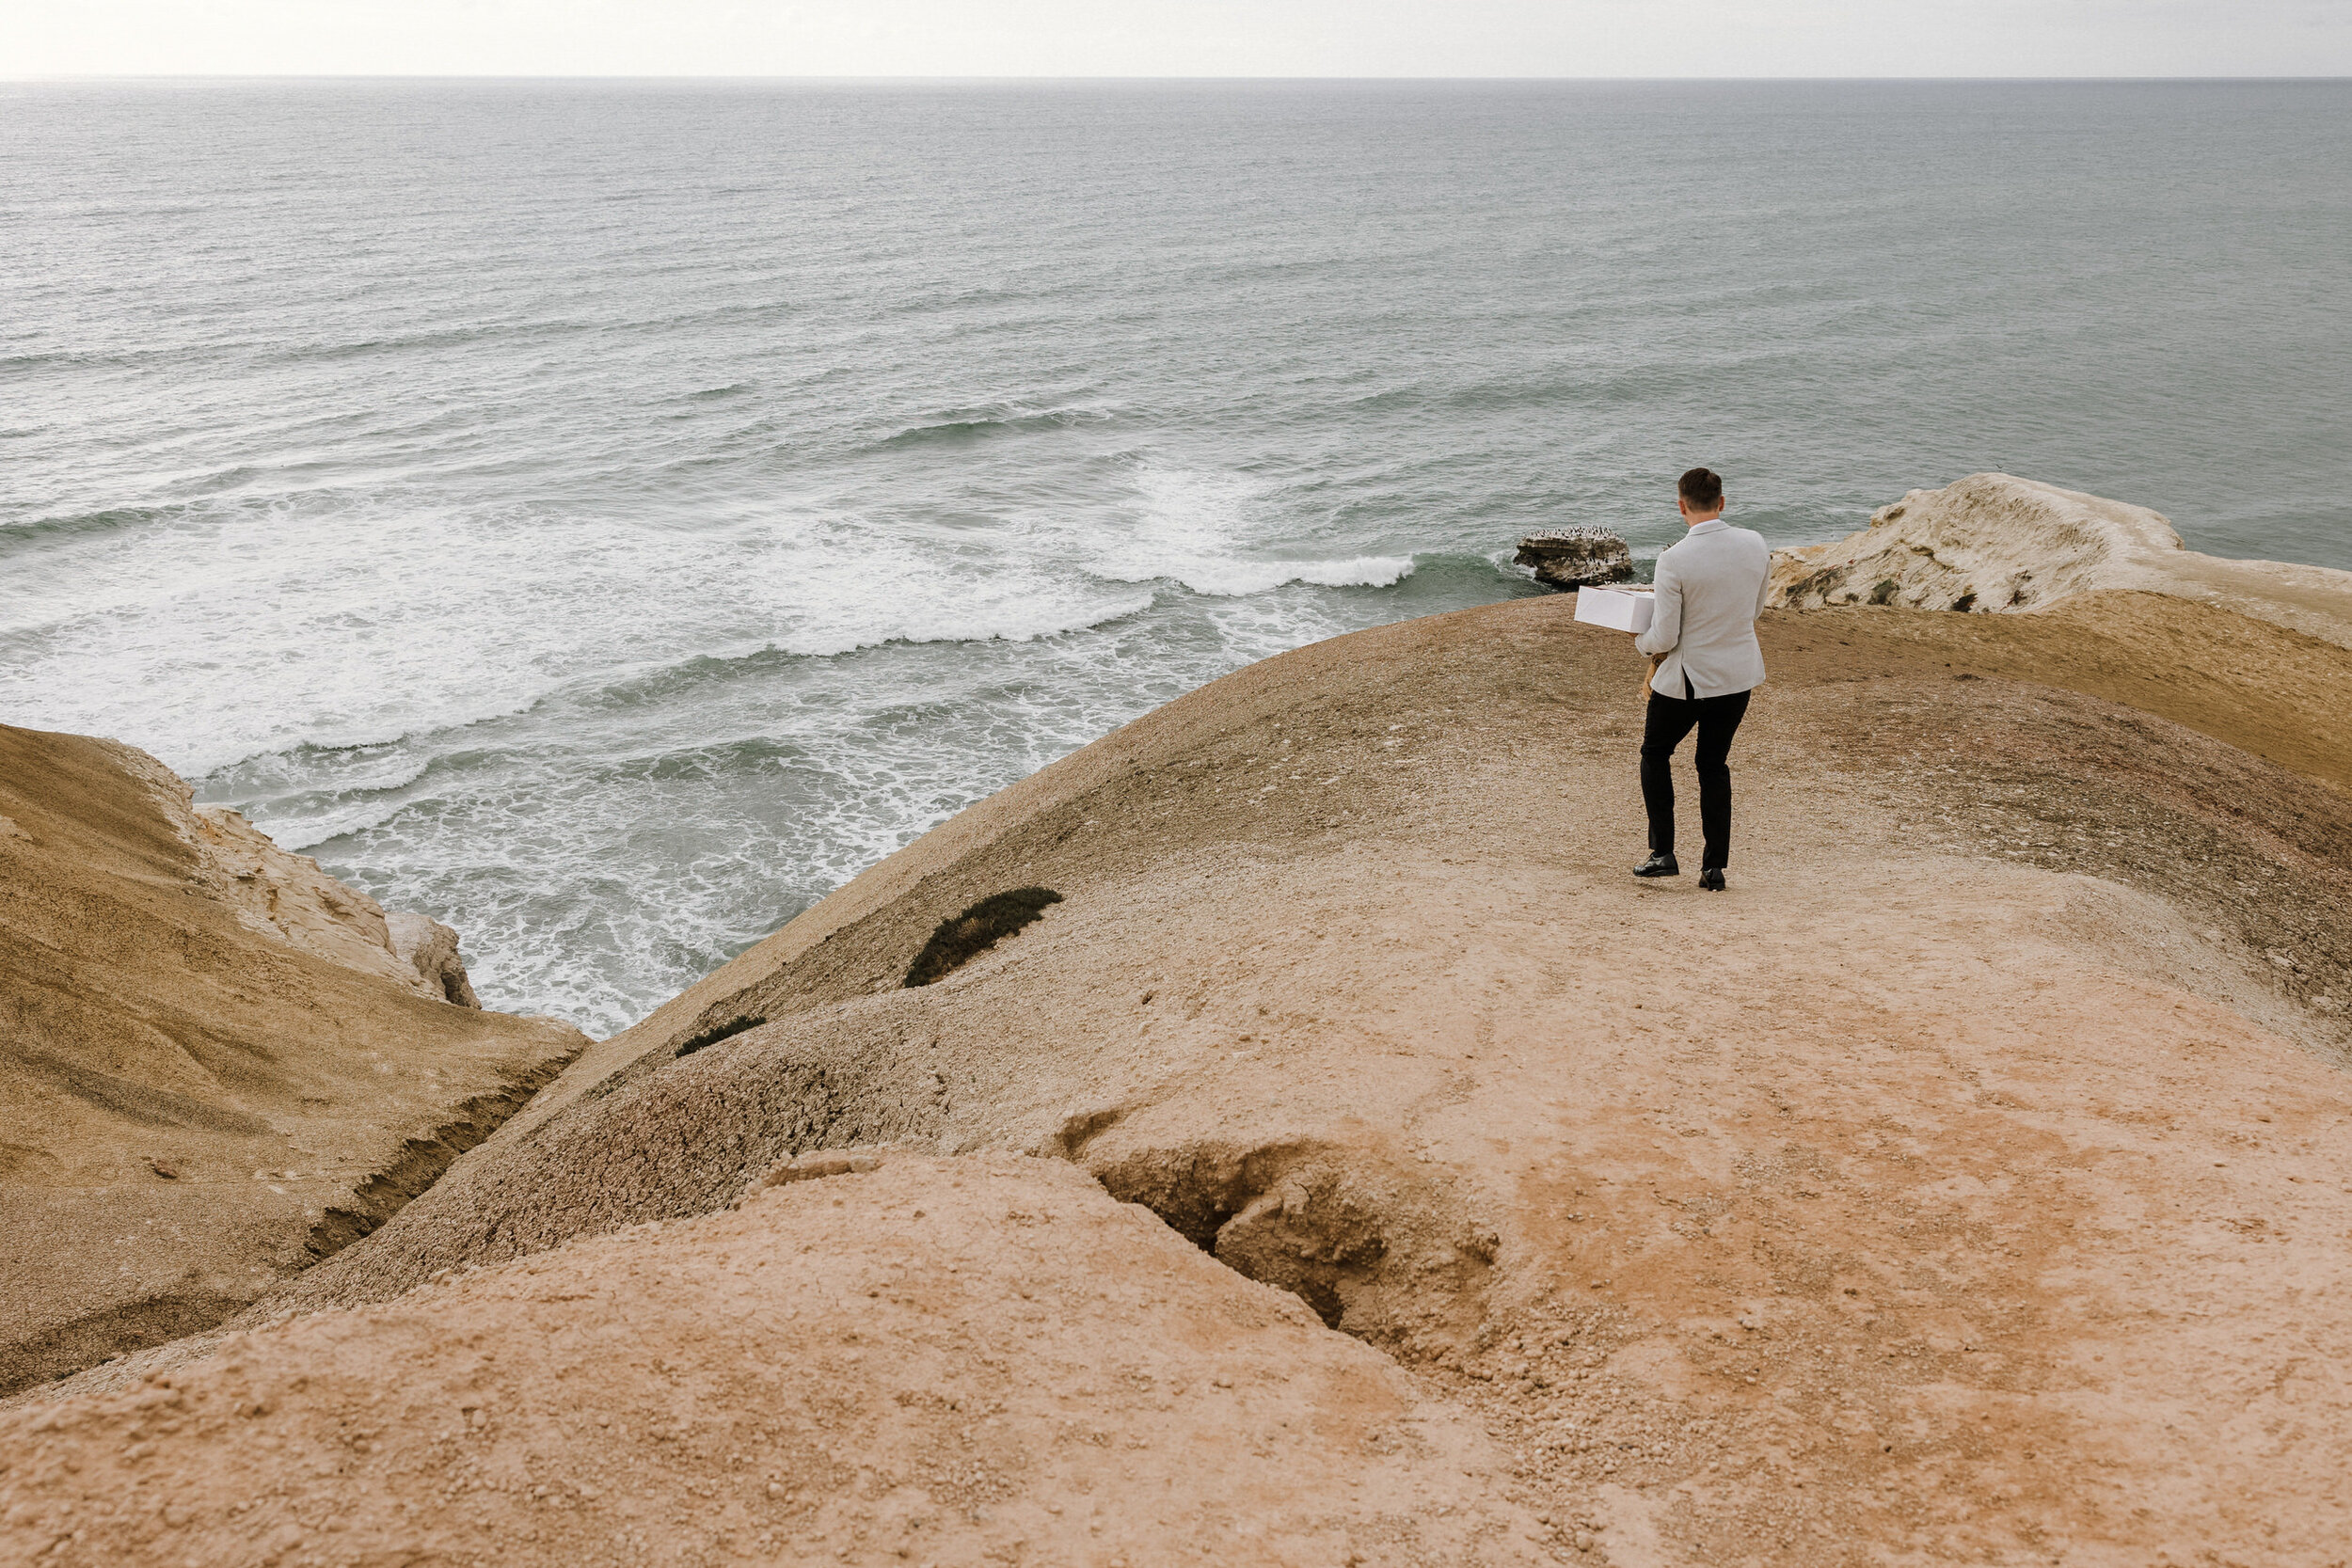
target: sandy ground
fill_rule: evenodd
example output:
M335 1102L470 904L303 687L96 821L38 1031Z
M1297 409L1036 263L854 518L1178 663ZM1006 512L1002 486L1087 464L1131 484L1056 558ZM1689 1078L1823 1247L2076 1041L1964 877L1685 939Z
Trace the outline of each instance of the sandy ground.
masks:
M205 822L186 809L183 787L150 757L110 743L0 726L0 1393L12 1392L215 1323L381 1220L529 1099L588 1042L572 1029L424 999L388 946L382 911L236 823Z
M780 1157L882 1141L956 1158L893 1176L949 1190L961 1163L1010 1151L1068 1163L1166 1222L1154 1242L1293 1291L1347 1342L1388 1354L1426 1397L1476 1414L1509 1457L1508 1488L1561 1562L1660 1563L2344 1563L2352 1554L2352 797L2344 792L2352 655L2291 628L2148 594L2093 594L2037 614L1971 617L1855 608L1767 617L1768 684L1735 752L1740 830L1728 895L1639 882L1638 663L1619 635L1575 624L1567 599L1525 600L1356 635L1263 663L1161 710L943 826L580 1063L420 1201L251 1313L339 1308L284 1332L329 1339L445 1269L664 1253L631 1227L716 1213ZM1062 895L1036 923L931 986L900 983L938 923L991 895L1038 885ZM196 1344L76 1381L82 1401L118 1398L140 1372L214 1376ZM10 1490L46 1508L79 1483L25 1481L38 1440L0 1437ZM200 1486L211 1463L184 1445L155 1461L167 1486ZM800 1271L855 1266L887 1233L868 1226ZM614 1292L632 1314L667 1311L659 1273ZM710 1553L806 1561L753 1535ZM744 1289L799 1300L791 1268ZM1106 1429L1150 1433L1138 1412L1105 1405ZM1220 1561L1320 1561L1229 1545ZM579 1464L623 1449L575 1429ZM1130 1560L1200 1560L1137 1543ZM728 1474L712 1459L673 1493Z
M1240 1278L1059 1161L899 1159L874 1172L778 1186L732 1213L621 1234L410 1294L388 1307L313 1318L229 1341L215 1359L109 1401L0 1416L10 1509L0 1525L0 1558L50 1563L634 1564L743 1560L898 1564L1202 1562L1491 1565L1542 1562L1550 1530L1506 1498L1508 1462L1477 1424L1426 1399L1386 1356L1324 1328L1292 1295Z

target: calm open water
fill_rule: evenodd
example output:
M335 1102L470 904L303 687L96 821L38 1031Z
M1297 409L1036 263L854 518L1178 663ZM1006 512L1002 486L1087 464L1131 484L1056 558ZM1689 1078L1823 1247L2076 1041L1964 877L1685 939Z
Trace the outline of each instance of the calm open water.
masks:
M917 84L318 83L0 84L0 717L134 741L382 900L451 921L488 1003L616 1028L946 816L1155 705L1250 660L1347 629L1530 591L1507 555L1526 530L1572 522L1619 529L1649 554L1672 537L1671 475L1702 461L1730 476L1736 517L1785 544L1839 535L1903 490L1993 467L2157 507L2201 549L2352 566L2352 85Z

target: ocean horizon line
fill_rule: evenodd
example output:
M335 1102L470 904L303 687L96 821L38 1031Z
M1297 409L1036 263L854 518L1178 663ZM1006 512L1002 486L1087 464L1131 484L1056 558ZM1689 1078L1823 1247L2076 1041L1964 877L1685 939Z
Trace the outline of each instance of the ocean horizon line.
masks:
M2054 86L2352 85L2352 74L2058 74L2047 75L1844 74L1537 75L1276 74L1168 75L1120 73L999 75L878 73L535 72L139 72L0 74L0 84L20 85L68 83L416 82L828 84L895 86L920 84L989 86L1073 85L1422 85L1426 86L1548 85L1856 85Z

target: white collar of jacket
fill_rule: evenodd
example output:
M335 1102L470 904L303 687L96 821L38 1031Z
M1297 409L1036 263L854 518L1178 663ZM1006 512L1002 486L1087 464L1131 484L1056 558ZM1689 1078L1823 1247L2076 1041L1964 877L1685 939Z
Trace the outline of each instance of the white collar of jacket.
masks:
M1716 517L1689 526L1689 535L1696 535L1724 531L1728 525L1720 517Z

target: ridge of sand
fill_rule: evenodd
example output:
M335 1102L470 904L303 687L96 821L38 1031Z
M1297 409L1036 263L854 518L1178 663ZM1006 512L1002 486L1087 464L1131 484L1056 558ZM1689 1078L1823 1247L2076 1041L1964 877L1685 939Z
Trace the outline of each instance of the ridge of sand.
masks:
M2352 573L2308 565L2216 557L2187 550L2169 519L2149 509L2000 473L1979 473L1939 489L1915 489L1873 514L1868 528L1840 541L1774 552L1772 604L1799 610L1865 603L1930 610L2032 610L2079 594L2108 591L2161 593L2277 625L2342 648L2352 648Z
M702 1300L703 1235L779 1159L889 1142L902 1213L948 1202L960 1172L1011 1156L1060 1162L1166 1222L1152 1243L1296 1293L1330 1328L1292 1318L1289 1332L1388 1353L1421 1395L1484 1422L1549 1560L1586 1563L2254 1560L2326 1568L2351 1537L2352 1195L2352 658L2337 641L2168 594L2089 587L2029 615L1923 615L1858 606L1765 617L1769 667L1736 756L1741 832L1728 895L1637 882L1639 659L1562 599L1527 599L1343 637L1253 667L1168 706L959 816L575 1065L532 1106L375 1234L294 1282L253 1314L316 1313L277 1332L322 1344L388 1313L440 1311L438 1275L486 1263L481 1334L527 1318L496 1294L538 1270L630 1315ZM727 1306L645 1341L680 1386L739 1363L737 1326L899 1252L881 1218L863 1215L809 1255L745 1233ZM45 1418L87 1424L85 1468L127 1431L136 1375L308 1375L263 1333L210 1360L192 1344L83 1377ZM378 1477L323 1478L316 1446L240 1458L303 1536L285 1560L360 1562L323 1524ZM56 1432L0 1436L0 1495L104 1541L128 1505L40 1465ZM920 989L899 983L943 920L1024 887L1058 893L1038 920ZM690 1516L709 1512L741 1444L667 1475L664 1561L725 1560ZM915 1542L882 1532L730 1540L749 1560L896 1562ZM919 1347L952 1324L995 1334L1018 1308L906 1292L886 1343ZM1062 1342L1113 1440L1153 1442L1149 1414L1105 1391L1117 1340ZM165 1446L138 1499L168 1524L214 1474L193 1447ZM409 1446L423 1513L502 1506ZM1237 1536L1212 1545L1222 1562L1344 1562L1314 1552ZM569 1426L573 1464L627 1466L626 1434ZM969 1518L936 1538L942 1563L1010 1547ZM811 1501L839 1520L881 1495L844 1468ZM1365 1563L1447 1562L1445 1552L1346 1537ZM1130 1563L1200 1560L1197 1541L1120 1547ZM767 1407L823 1421L814 1383ZM1038 1560L1104 1562L1063 1534ZM516 1386L560 1400L563 1378L529 1370Z
M450 1003L472 996L447 927L386 911L227 812L191 806L188 786L150 755L114 742L0 726L0 959L7 971L7 1034L0 1046L0 1391L14 1391L210 1325L379 1222L494 1128L587 1044L574 1029Z

